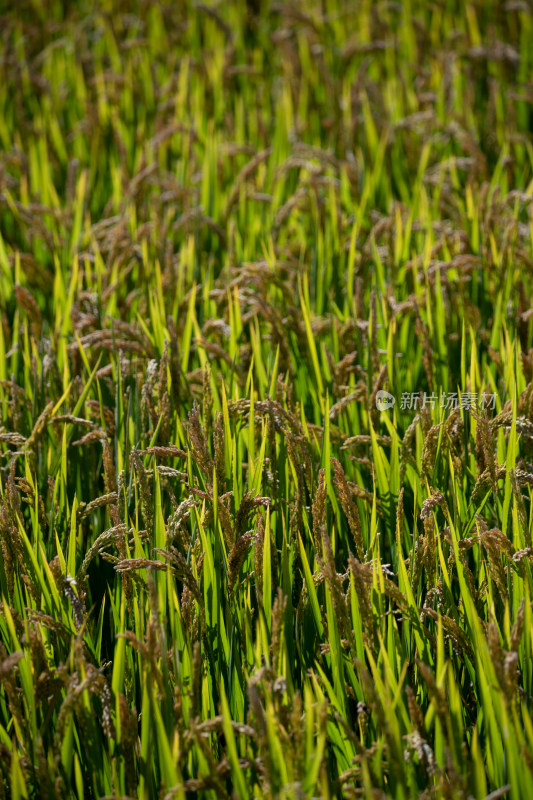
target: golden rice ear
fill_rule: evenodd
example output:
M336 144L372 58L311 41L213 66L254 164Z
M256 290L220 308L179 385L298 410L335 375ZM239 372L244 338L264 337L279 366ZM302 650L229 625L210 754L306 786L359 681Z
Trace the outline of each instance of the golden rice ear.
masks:
M226 478L225 455L225 437L223 416L222 412L216 412L213 435L215 466L216 471L218 492L223 495L226 491Z
M193 407L188 416L188 434L194 459L202 471L204 475L207 485L211 486L213 477L214 462L209 452L206 435L200 421L200 410L198 405L194 402Z
M361 523L359 513L355 499L351 497L348 482L341 464L338 459L332 456L331 461L334 468L334 481L342 508L346 515L355 543L356 554L360 561L363 561L365 553Z
M399 470L400 484L402 485L404 481L406 469L409 462L416 464L415 455L415 449L413 446L413 440L415 436L417 426L420 421L420 415L416 414L406 430L401 444Z
M263 553L264 547L265 525L263 516L260 512L256 518L256 528L253 551L254 559L254 577L257 595L257 600L260 607L263 603Z
M320 558L322 555L322 533L325 528L326 510L326 494L325 469L321 468L319 471L318 484L318 488L313 503L312 511L313 533L316 553Z
M36 342L40 339L42 328L42 320L40 308L37 302L29 290L15 283L14 289L17 302L26 313L30 322L32 335Z
M228 558L228 585L230 593L234 592L236 582L247 551L254 538L251 530L237 537L230 551Z
M135 470L135 474L138 482L141 508L143 518L146 530L151 532L153 528L153 503L152 494L147 474L137 449L133 447L130 454L130 470L133 465Z

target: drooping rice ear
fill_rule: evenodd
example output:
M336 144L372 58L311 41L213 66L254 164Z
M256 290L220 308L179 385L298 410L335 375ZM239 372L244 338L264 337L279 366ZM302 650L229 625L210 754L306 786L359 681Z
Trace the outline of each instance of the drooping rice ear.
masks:
M203 428L200 422L200 412L198 404L194 403L192 409L188 415L188 432L194 459L202 471L207 485L211 486L213 477L214 463L208 448L206 436Z
M347 517L350 529L354 538L356 553L360 561L364 561L364 546L361 522L356 501L351 496L348 483L343 469L338 459L332 457L331 460L334 470L334 482L342 508Z
M30 322L31 334L37 343L41 337L42 325L42 318L39 306L37 302L29 290L17 284L14 287L16 299L20 307L24 309Z
M139 489L141 504L141 509L146 530L151 533L153 526L153 501L152 494L146 471L138 452L133 446L130 456L130 465L133 464L139 485Z
M249 531L237 537L228 555L228 585L230 596L233 594L240 570L249 547L253 540L253 532Z
M318 481L318 486L312 507L313 534L314 538L316 552L317 556L322 557L322 531L325 527L326 511L326 496L325 469L321 468L319 472Z

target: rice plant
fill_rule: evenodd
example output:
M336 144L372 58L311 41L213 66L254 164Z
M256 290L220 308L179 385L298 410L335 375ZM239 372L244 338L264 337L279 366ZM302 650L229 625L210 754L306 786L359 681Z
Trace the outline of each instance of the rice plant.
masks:
M22 0L0 13L0 799L346 798L524 800L533 796L533 504L533 245L533 9L529 2L322 0L199 2Z

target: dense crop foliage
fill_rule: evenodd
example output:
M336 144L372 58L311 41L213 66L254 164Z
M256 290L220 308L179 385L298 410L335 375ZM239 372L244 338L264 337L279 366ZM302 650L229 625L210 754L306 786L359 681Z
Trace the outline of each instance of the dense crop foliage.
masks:
M533 544L533 311L530 307L533 265L533 11L529 2L316 0L202 3L24 1L3 9L0 36L0 798L395 798L533 798Z

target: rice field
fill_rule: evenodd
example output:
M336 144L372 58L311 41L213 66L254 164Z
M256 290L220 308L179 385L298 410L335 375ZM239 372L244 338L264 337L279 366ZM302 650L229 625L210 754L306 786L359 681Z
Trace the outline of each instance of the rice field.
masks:
M0 10L0 800L133 800L362 798L372 800L527 800L533 796L533 302L533 7L529 1L317 0L196 2L21 0Z

